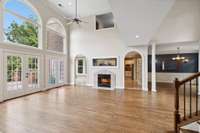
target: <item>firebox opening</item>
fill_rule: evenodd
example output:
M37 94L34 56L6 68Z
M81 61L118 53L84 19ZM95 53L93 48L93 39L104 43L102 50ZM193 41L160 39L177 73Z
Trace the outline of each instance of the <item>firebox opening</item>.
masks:
M98 77L98 87L102 87L111 88L111 75L107 74L99 74Z

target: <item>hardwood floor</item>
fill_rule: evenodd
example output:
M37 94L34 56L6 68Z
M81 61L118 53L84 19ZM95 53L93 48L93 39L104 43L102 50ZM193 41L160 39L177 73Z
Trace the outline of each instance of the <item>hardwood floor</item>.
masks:
M141 90L141 85L138 84L138 81L133 80L130 78L126 78L125 81L125 88L128 89L134 89Z
M174 97L171 89L162 89L157 93L145 92L137 90L124 90L108 91L91 89L91 88L65 86L58 89L54 89L46 92L40 93L8 101L4 103L0 104L0 132L7 133L165 133L173 130L173 121Z

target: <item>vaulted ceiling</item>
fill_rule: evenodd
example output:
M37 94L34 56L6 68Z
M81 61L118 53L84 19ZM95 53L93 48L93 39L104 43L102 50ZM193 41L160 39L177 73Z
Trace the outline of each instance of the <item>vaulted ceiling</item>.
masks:
M126 42L129 46L136 45L144 45L149 43L157 30L159 27L162 21L168 13L173 5L175 0L126 0L126 2L123 1L125 0L109 0L110 2L111 7L114 13L117 24L122 37Z
M108 0L77 0L78 2L78 13L80 17L86 17L92 15L101 14L109 12L111 12L110 4L109 4ZM75 0L48 0L51 5L55 10L60 11L67 17L73 17L75 13ZM59 8L58 4L62 4L61 8L60 6Z
M200 39L200 0L176 0L173 6L169 12L163 20L157 32L154 36L153 39L162 44L170 43L185 42L190 42L199 41Z
M200 19L200 0L78 0L78 5L79 15L82 17L86 17L92 15L102 14L104 13L113 12L115 21L119 30L120 37L128 46L143 45L148 45L150 41L154 40L160 43L166 43L186 41L195 41L200 39L200 25L199 27ZM75 0L48 0L51 6L58 11L62 12L66 17L73 17L75 10ZM59 3L63 5L60 8L58 5Z

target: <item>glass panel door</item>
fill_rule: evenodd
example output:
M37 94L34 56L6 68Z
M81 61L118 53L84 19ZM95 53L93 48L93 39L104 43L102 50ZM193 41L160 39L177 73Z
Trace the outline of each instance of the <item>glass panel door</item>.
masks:
M39 79L38 75L39 71L39 67L37 66L39 66L38 57L30 57L30 56L26 59L28 64L26 76L26 79L28 84L27 85L28 89L37 89L39 88L39 84L38 79Z
M5 71L4 76L5 85L4 94L4 99L7 99L16 97L20 96L34 92L39 91L39 58L35 56L33 56L22 54L9 53L5 53L4 56Z
M56 64L56 60L50 59L49 60L49 66L48 64L49 69L48 82L48 84L53 85L55 85L57 82L57 75Z
M22 57L15 55L17 56L12 55L8 55L7 58L7 84L6 83L7 87L7 90L10 91L22 90L23 89L22 74Z
M64 61L59 61L59 65L58 63L59 67L59 83L64 83Z
M54 86L59 85L64 83L64 60L60 58L54 57L50 57L48 60L48 86Z

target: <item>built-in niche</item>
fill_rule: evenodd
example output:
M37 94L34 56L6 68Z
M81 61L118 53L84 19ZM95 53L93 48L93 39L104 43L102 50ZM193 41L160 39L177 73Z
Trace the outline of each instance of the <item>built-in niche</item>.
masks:
M103 67L107 67L105 66L112 67L116 67L117 65L117 58L94 58L93 61L93 66L94 66L98 67L96 66Z
M96 30L104 29L109 28L114 28L114 17L112 13L107 13L105 14L97 15L96 18Z
M76 76L81 76L86 74L86 57L82 56L77 56L75 60L76 72Z
M74 85L79 86L83 86L87 85L87 66L86 57L84 56L77 56L75 59L75 74Z
M173 73L194 73L198 72L198 53L188 53L184 54L180 54L181 57L185 57L187 60L187 62L180 60L181 61L174 60L172 59L178 55L176 54L170 54L160 55L156 55L156 72ZM151 72L151 55L149 55L148 58L148 71Z

